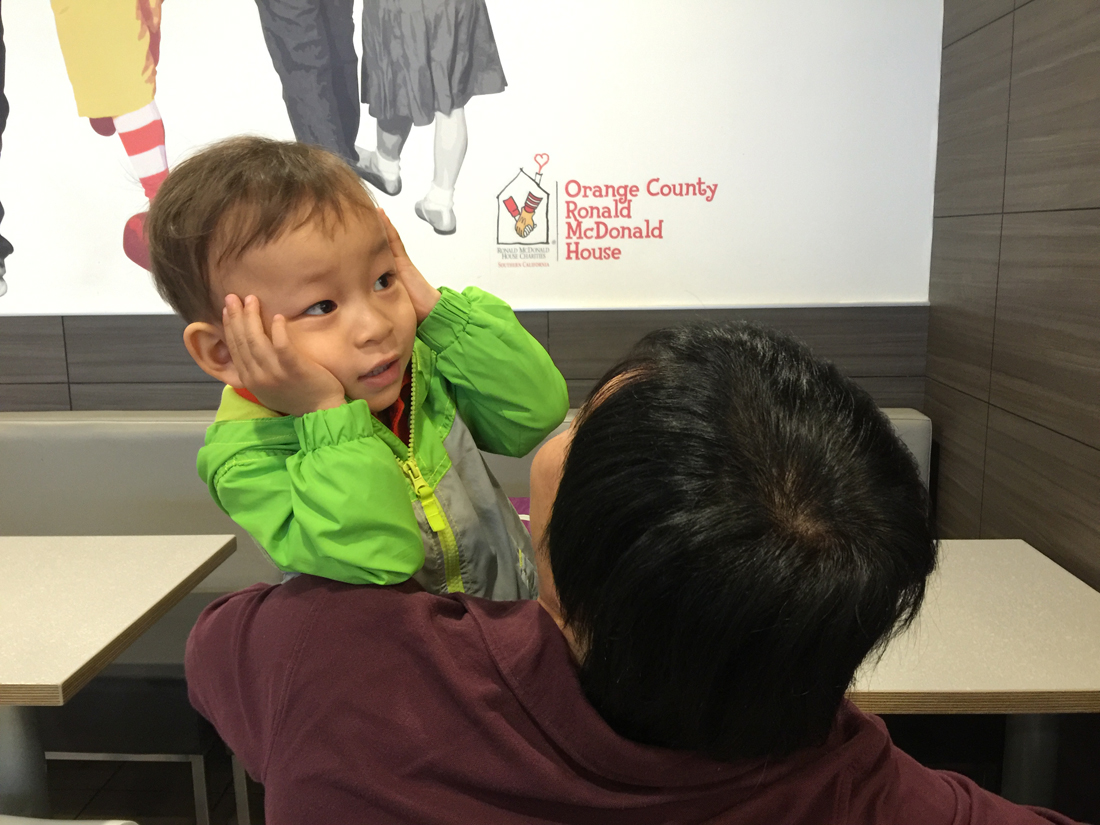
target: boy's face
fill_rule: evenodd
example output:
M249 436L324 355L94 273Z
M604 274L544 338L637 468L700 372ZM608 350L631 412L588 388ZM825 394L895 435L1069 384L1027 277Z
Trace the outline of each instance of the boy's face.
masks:
M373 413L384 410L397 400L405 370L410 360L417 326L413 305L395 270L395 263L382 225L374 211L348 210L342 222L312 220L214 269L211 278L219 306L228 294L257 296L265 330L270 334L272 318L277 314L285 316L289 340L305 356L328 370L341 382L348 398L365 400Z

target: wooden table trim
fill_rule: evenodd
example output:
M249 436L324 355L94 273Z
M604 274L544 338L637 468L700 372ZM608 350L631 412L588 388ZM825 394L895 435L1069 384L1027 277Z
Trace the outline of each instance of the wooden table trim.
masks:
M869 713L928 714L1012 714L1035 713L1100 713L1100 691L959 692L915 692L909 693L865 691L848 693L848 698L862 710Z

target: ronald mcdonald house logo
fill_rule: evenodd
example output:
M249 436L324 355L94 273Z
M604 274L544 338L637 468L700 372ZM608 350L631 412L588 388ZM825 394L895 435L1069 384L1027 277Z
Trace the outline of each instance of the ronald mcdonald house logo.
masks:
M715 201L719 185L698 176L693 180L671 182L650 176L644 183L588 183L575 179L568 180L562 188L565 200L558 206L556 185L553 198L543 182L543 171L549 161L549 155L541 152L533 157L538 170L532 175L522 168L497 195L497 244L501 267L544 267L554 262L595 261L619 261L638 250L639 245L665 241L667 220L661 214L670 203L677 202L690 210L707 208ZM685 209L679 206L673 214L684 218ZM551 211L558 216L558 225L552 226Z

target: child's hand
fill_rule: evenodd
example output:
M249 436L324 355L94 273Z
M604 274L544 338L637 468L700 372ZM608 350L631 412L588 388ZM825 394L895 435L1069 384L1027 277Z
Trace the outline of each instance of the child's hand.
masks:
M440 298L439 290L431 286L409 258L397 232L383 210L379 208L378 211L396 264L397 276L404 285L413 305L418 325L424 320L436 305Z
M336 407L344 402L345 393L342 384L333 374L317 363L303 356L289 340L283 315L274 315L270 338L264 330L258 297L248 295L242 303L237 295L229 294L223 312L223 324L227 343L233 362L244 385L264 406L277 411L298 416L321 409Z

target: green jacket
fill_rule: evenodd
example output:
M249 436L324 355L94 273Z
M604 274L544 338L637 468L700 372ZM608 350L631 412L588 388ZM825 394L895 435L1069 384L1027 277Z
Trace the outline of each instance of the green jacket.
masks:
M507 303L473 286L460 294L445 288L436 307L418 327L412 360L411 450L357 400L299 417L282 415L242 398L228 387L198 456L198 470L219 506L251 534L279 568L352 583L392 584L414 577L430 592L466 592L498 599L532 598L537 595L537 579L527 531L478 451L524 456L563 420L568 404L565 382L544 349L522 328Z

